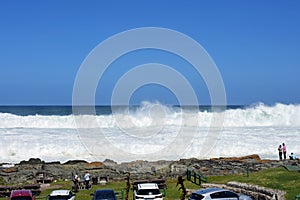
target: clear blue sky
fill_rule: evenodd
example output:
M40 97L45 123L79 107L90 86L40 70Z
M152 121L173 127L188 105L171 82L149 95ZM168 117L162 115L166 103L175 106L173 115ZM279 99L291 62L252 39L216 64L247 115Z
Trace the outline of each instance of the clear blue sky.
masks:
M300 103L300 0L249 0L241 1L235 0L183 1L148 1L144 0L132 1L40 1L14 1L2 0L0 4L0 105L71 105L73 84L80 65L91 50L102 41L115 34L130 29L142 27L162 27L172 29L183 33L194 39L203 46L213 59L218 67L223 79L226 90L228 104L250 104L261 102L268 104L280 103ZM172 103L175 98L169 92L158 87L154 86L144 89L145 93L135 94L137 102L148 98L166 103ZM105 97L97 96L97 103L107 103L109 95ZM209 103L209 97L203 97L203 104ZM114 75L121 72L111 72L111 79L115 80ZM187 76L192 75L192 71L187 71ZM146 58L145 63L152 60ZM145 51L142 56L147 56ZM162 59L168 58L167 54Z

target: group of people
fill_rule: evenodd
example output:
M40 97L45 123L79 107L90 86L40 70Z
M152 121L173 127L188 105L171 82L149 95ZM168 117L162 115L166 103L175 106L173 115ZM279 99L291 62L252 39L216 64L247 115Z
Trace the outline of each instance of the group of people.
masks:
M287 148L285 144L286 143L282 143L282 145L280 144L278 148L279 158L279 160L286 160L287 156ZM289 155L290 160L295 160L296 158L296 157L293 152L292 152L290 156Z
M76 174L73 176L74 190L77 191L78 191L79 186L79 182L80 183L82 179ZM85 189L89 189L90 187L90 175L87 171L86 173L83 177L85 185Z

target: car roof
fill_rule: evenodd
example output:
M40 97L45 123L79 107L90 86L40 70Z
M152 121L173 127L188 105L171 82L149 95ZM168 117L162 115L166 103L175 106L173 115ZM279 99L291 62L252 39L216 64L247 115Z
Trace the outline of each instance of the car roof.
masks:
M70 190L55 190L51 192L50 195L51 196L60 196L69 195L70 194Z
M138 189L158 189L158 185L155 183L141 183L143 184L138 184Z
M24 196L32 196L32 192L29 190L13 190L11 193L11 197Z
M101 190L96 190L94 194L94 197L96 197L95 200L97 197L97 200L99 196L102 196L102 198L107 198L111 199L112 198L116 198L115 193L113 189L99 189Z
M114 190L112 189L98 189L100 190L96 190L95 193L102 192L114 192Z
M228 191L228 190L220 188L208 188L206 189L198 190L193 193L200 194L207 194L219 191Z

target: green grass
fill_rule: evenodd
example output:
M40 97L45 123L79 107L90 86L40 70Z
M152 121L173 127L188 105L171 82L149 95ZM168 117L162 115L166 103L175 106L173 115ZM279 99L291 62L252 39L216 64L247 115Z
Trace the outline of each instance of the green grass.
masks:
M294 199L297 194L300 194L300 173L298 172L288 171L282 167L278 167L280 168L272 168L253 173L250 174L249 177L245 176L239 176L235 175L227 176L219 176L209 177L209 182L220 183L226 183L230 181L235 181L254 184L274 189L278 189L286 191L286 199Z
M291 172L281 167L279 168L275 168L263 170L258 172L252 173L248 176L242 175L214 176L208 177L209 182L214 183L226 183L230 181L235 181L253 184L263 186L270 188L283 190L287 192L286 199L294 199L297 194L300 194L300 172ZM112 188L116 191L124 190L125 186L125 181L120 182L110 182L104 186L100 185L94 186L89 190L80 190L76 195L76 200L90 200L91 198L90 194L94 192L97 189ZM177 186L176 188L177 179L167 179L167 187L165 200L179 199L181 194ZM51 186L59 187L63 189L71 189L71 182L67 182L61 181L62 182L52 183ZM185 185L187 189L199 189L199 186L192 184L191 182L185 181ZM50 189L43 191L37 199L46 199L46 197L53 189ZM133 195L131 190L129 194L129 199L132 199ZM7 200L7 198L0 198L0 200Z

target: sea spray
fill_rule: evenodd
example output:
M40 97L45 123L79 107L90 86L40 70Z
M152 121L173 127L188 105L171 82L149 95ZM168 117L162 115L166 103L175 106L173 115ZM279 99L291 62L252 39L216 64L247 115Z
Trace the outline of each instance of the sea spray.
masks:
M34 156L49 161L57 160L64 161L72 159L101 160L108 158L120 162L135 159L147 159L146 155L147 151L156 152L164 148L166 144L170 144L177 137L176 133L181 127L185 127L185 134L193 134L193 139L189 141L188 148L179 156L188 158L193 157L201 158L225 156L241 156L256 153L263 158L277 158L277 152L276 147L283 142L287 143L288 153L293 151L296 155L300 154L300 144L299 134L300 130L300 105L287 105L278 103L272 106L261 104L253 106L230 106L226 109L224 122L220 136L216 138L217 142L212 151L207 155L198 155L211 123L212 115L218 113L212 113L209 107L176 107L159 105L160 112L149 112L158 103L148 103L135 107L130 107L128 112L121 107L118 112L108 112L109 108L104 108L103 113L99 107L96 116L84 115L78 116L88 122L95 116L98 122L91 127L87 122L85 129L92 138L98 138L97 129L100 127L108 141L112 143L118 148L125 149L131 152L135 152L136 157L116 156L105 151L95 154L82 141L78 132L72 113L65 107L55 107L55 111L50 114L38 112L33 113L23 108L25 111L20 113L20 107L18 107L18 115L14 112L16 108L12 106L4 112L1 106L0 111L0 156L3 162L17 162ZM122 126L132 134L136 134L135 140L122 134L119 124L123 122L115 119L124 119ZM177 155L171 155L160 159L177 159ZM162 131L157 132L156 126L163 127ZM183 113L187 119L182 120ZM51 108L43 107L44 111Z

